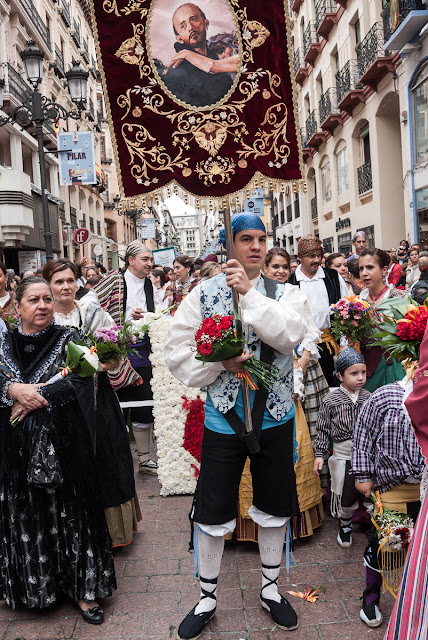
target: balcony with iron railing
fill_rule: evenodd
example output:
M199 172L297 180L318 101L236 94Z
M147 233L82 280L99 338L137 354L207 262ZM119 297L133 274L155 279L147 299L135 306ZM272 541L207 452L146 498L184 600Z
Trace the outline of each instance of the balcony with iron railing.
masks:
M80 50L81 56L88 65L90 64L90 57L87 43L83 38L81 39Z
M96 80L98 76L97 63L96 59L92 56L91 57L91 65L89 69L89 71Z
M359 45L357 51L357 58L360 75L360 82L374 91L381 80L389 73L395 72L395 62L389 52L385 52L383 45L383 26L379 23L375 23Z
M321 129L333 135L334 129L343 123L342 112L337 106L337 102L336 89L330 87L321 97L319 104L319 116Z
M306 127L307 145L317 150L322 143L326 141L327 136L325 132L321 130L320 126L319 113L317 110L313 110L309 115L305 123Z
M359 80L360 74L358 62L353 60L349 60L336 75L336 90L337 106L341 111L345 111L348 115L352 115L353 109L360 103L365 101L365 94L364 89Z
M303 161L306 162L311 158L312 158L314 153L313 149L308 146L307 142L307 138L306 129L301 127L300 132L302 147L302 153Z
M411 41L413 37L428 21L428 12L425 5L422 0L395 0L392 4L390 1L385 4L382 12L383 22L384 44L391 50L399 50L407 43Z
M318 218L317 197L315 195L315 197L311 199L311 218L313 221L318 219Z
M80 49L81 45L81 33L80 28L78 23L74 20L73 23L73 27L71 32L70 33L77 47Z
M95 119L95 113L94 104L92 98L90 98L89 101L89 108L88 110L90 118L93 122Z
M12 66L9 62L4 68L4 77L5 85L3 95L4 104L13 107L17 106L18 103L25 102L26 98L30 96L32 92L32 88Z
M70 221L73 228L77 228L78 227L77 218L77 212L75 207L70 206Z
M60 0L58 7L58 11L62 18L66 26L70 29L72 25L71 19L70 8L69 3L64 0L62 0L62 3Z
M359 195L363 195L372 189L372 173L371 162L367 162L361 166L357 168L358 184L358 191Z
M54 47L55 55L55 61L54 66L53 64L56 73L60 78L64 78L65 76L65 67L64 58L63 54L57 45L55 43Z
M316 21L315 19L317 35L327 40L331 31L338 20L342 12L338 15L338 7L335 0L318 0L315 6Z
M31 0L18 0L24 11L25 16L28 18L31 30L35 30L49 51L51 50L51 44L49 30L45 23L42 19L36 8Z
M313 66L318 55L322 47L322 44L316 30L315 21L310 21L304 32L303 40L304 48L304 61Z
M305 79L308 75L310 70L308 65L305 61L302 49L299 48L294 52L293 57L295 78L296 82L302 86Z

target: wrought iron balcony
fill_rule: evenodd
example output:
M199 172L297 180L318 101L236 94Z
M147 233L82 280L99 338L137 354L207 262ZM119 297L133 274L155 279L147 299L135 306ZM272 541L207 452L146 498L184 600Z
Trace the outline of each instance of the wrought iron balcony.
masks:
M26 98L32 93L31 87L11 65L10 63L7 63L5 70L5 88L4 93L7 94L8 93L19 102L25 102Z
M337 107L341 110L351 115L354 108L361 102L365 102L364 90L359 80L360 76L359 66L357 61L349 60L336 75L336 87Z
M93 75L94 79L97 79L98 75L97 67L97 63L96 58L95 60L93 56L91 56L91 67L89 68L89 72Z
M57 45L55 45L55 70L57 74L61 77L65 77L65 72L64 57L61 51Z
M70 11L69 4L64 0L61 1L58 7L58 11L60 14L66 26L70 29L72 25Z
M82 57L88 65L90 62L90 57L88 49L88 45L84 39L82 37L80 46L80 50Z
M381 15L383 16L383 22L384 44L388 41L396 29L402 24L411 11L422 11L426 9L426 5L420 0L398 0L396 4L397 6L397 11L393 18L391 14L391 2L387 2L384 7Z
M333 88L329 88L322 96L319 103L319 113L320 125L323 130L328 132L332 135L335 128L343 122L341 111L337 106L337 101L336 90Z
M312 148L317 149L322 143L326 141L326 134L321 130L319 120L319 114L317 110L313 110L309 115L306 121L306 125L307 145Z
M319 37L317 33L316 28L315 21L310 21L304 32L303 40L304 48L304 58L307 63L313 65L321 49L322 45Z
M77 212L75 208L71 206L70 207L70 221L72 225L73 228L77 228L78 227L77 220Z
M375 23L360 44L357 51L357 57L360 73L360 82L364 85L366 85L375 91L377 85L387 73L395 71L395 65L391 56L385 54L383 43L383 29L381 23Z
M51 44L49 31L46 25L31 0L19 0L19 4L20 3L27 17L29 18L32 28L35 29L48 49L51 50Z
M309 73L309 67L305 61L302 49L299 48L296 52L295 50L293 57L295 78L296 82L302 86L305 79Z
M79 25L74 19L73 24L73 28L71 32L70 33L77 47L80 49L81 45L81 34Z
M316 195L315 197L311 199L311 219L314 220L318 219L318 215L317 200Z
M89 102L89 109L88 109L91 120L94 121L95 119L95 113L93 100L90 97Z
M302 144L302 152L303 162L307 162L309 158L312 158L313 154L314 153L312 148L309 148L307 140L308 140L305 128L301 128L300 131L301 140Z
M358 184L358 188L359 196L371 190L372 188L372 173L371 162L368 162L357 168Z
M318 0L315 6L316 20L315 19L317 33L321 37L327 39L333 27L336 23L338 18L337 13L338 7L335 0Z

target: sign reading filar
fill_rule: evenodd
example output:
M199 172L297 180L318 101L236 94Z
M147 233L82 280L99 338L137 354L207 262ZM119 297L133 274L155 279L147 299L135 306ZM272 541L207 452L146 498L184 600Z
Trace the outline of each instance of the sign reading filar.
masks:
M65 132L58 135L58 144L60 167L60 185L85 184L96 184L97 180L94 151L94 141L93 132Z

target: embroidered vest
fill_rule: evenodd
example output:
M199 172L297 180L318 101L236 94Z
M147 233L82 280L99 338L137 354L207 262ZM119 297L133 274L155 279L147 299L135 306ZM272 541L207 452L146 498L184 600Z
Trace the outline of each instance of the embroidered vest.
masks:
M269 412L278 422L290 411L293 401L293 381L292 354L286 356L275 350L274 354L273 363L280 371L278 380L269 392L266 405ZM221 274L210 279L202 281L200 288L200 298L203 320L216 314L231 315L233 310L231 290L227 285L225 276ZM220 413L225 413L234 407L240 386L240 380L233 373L226 371L222 371L214 382L207 387L214 406ZM260 358L261 342L250 325L249 327L247 344L249 353L253 353L256 358ZM262 276L258 281L257 289L261 294L266 296L266 289ZM275 299L279 300L282 295L284 287L281 283L277 283L275 295Z

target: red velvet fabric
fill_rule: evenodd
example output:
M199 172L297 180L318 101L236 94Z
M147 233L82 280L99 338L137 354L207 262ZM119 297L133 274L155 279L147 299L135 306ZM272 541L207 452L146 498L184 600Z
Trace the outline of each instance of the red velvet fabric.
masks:
M110 107L115 138L119 155L123 195L129 197L152 192L165 186L174 179L189 192L200 197L221 197L243 189L259 171L268 178L291 181L302 179L297 138L298 125L294 119L293 94L287 46L286 17L283 0L224 0L224 6L235 15L243 48L253 59L245 61L245 68L238 71L239 81L226 101L208 109L182 106L167 93L155 73L153 59L149 60L150 29L147 20L151 10L155 13L158 0L133 2L129 0L93 0L93 20L98 32L99 62ZM196 2L213 23L215 16L209 15L211 0ZM169 38L173 24L169 18L165 23L166 34ZM192 123L180 131L180 122ZM206 74L207 87L211 79L212 74ZM217 35L210 27L207 35ZM254 94L247 100L248 92Z
M417 439L423 455L428 461L428 326L420 348L420 356L419 365L415 373L413 383L413 390L406 400L405 404L412 421Z

